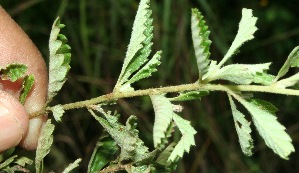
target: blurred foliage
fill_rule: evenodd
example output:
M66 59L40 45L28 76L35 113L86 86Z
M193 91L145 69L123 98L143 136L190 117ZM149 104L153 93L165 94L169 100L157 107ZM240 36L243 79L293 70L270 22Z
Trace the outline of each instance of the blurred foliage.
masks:
M163 50L162 61L159 71L151 78L137 84L136 88L145 88L195 82L197 76L197 72L191 37L190 23L191 7L196 7L202 12L211 31L210 37L213 42L211 49L211 59L220 60L226 52L237 31L242 9L244 7L253 9L254 16L258 17L256 38L245 45L239 54L233 58L233 62L244 63L259 63L273 61L271 73L276 74L292 49L299 44L298 8L299 0L277 1L266 0L252 1L247 0L239 1L225 0L221 1L195 0L152 0L152 5L154 21L154 50ZM63 31L69 39L72 50L71 70L66 84L54 103L67 103L90 98L111 92L119 74L130 36L132 26L139 0L0 0L0 4L5 8L35 43L46 59L48 55L48 40L51 26L56 17L60 16L66 27ZM201 172L207 173L222 172L265 172L269 173L282 172L292 172L299 169L299 161L296 157L297 152L291 155L289 161L282 160L267 148L256 132L254 132L255 148L253 157L245 157L240 148L230 109L226 95L221 93L213 93L200 101L183 103L184 108L183 113L184 118L191 120L193 125L198 132L196 136L196 144L180 163L177 172L183 173L188 172L192 173ZM68 111L61 124L56 127L54 145L51 153L46 160L46 169L59 172L69 163L79 157L84 158L77 172L85 172L92 152L97 140L103 131L86 110ZM139 116L139 128L147 145L153 149L152 138L153 111L149 98L133 98L135 99L118 100L119 106L112 107L121 113L124 121L132 114ZM272 102L279 108L278 119L287 127L296 148L299 148L299 121L297 106L299 102L299 98L264 94L258 94L258 96Z

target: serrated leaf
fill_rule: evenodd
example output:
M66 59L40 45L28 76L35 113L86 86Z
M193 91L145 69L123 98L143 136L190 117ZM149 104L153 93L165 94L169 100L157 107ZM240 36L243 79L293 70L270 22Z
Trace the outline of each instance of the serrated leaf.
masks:
M245 155L250 156L252 155L253 144L253 140L250 134L251 133L250 122L249 122L245 119L245 115L238 111L234 102L231 96L229 95L228 95L231 107L233 117L235 126L238 136L240 145L242 150Z
M80 158L76 160L72 163L68 165L62 173L68 173L74 169L79 166L79 162L80 162L83 160Z
M94 173L99 171L104 168L105 165L112 161L114 155L119 149L116 142L113 139L113 138L106 133L102 136L101 136L94 149L93 153L89 162L88 168L88 172L90 173Z
M0 71L1 75L1 79L4 80L8 80L12 82L14 82L23 77L25 73L27 70L27 66L23 64L10 64L4 68L3 67Z
M57 105L53 106L51 110L52 110L53 115L54 119L58 122L61 122L61 119L63 115L65 112L62 106L63 105L58 104L60 105Z
M22 88L22 89L20 93L19 100L22 104L24 104L26 99L32 88L34 84L34 82L35 80L33 75L28 75L23 79Z
M200 99L200 98L209 94L209 91L198 90L196 91L181 92L177 97L170 98L169 100L172 101L187 101L191 100Z
M120 75L116 85L115 88L116 89L128 80L128 79L131 75L133 73L140 68L143 64L147 62L147 58L149 55L151 51L152 41L153 35L152 30L153 32L152 20L151 16L152 12L149 6L150 1L148 0L141 0L138 9L134 22L130 42L128 46L127 52L126 55Z
M38 140L38 144L36 152L35 163L36 172L39 173L43 172L43 160L46 155L50 152L50 148L53 142L53 136L52 134L54 130L55 126L52 124L50 118L43 126L42 130L41 131L40 136Z
M155 148L160 144L162 139L166 137L165 134L172 120L173 115L174 113L172 107L172 105L168 98L167 98L163 95L151 95L150 97L152 102L155 114L155 120L153 130L153 136L154 146Z
M254 34L257 29L257 27L255 26L257 19L257 18L253 16L252 11L251 9L242 8L242 16L241 20L239 24L239 28L236 36L231 46L221 62L219 64L220 67L240 48L244 43L254 38L253 34Z
M65 27L64 26L63 24L60 24L60 20L58 17L54 22L52 28L49 41L49 49L50 53L49 60L49 83L48 88L47 103L51 102L53 98L62 87L66 80L66 76L69 70L70 70L70 66L69 64L71 59L70 46L66 44L67 40L65 36L61 34L59 34L61 28Z
M161 55L162 51L158 51L148 63L143 67L131 78L130 79L127 83L131 84L135 82L140 80L141 79L150 77L152 73L157 71L157 66L159 66L161 64L160 59L161 59Z
M201 81L204 74L208 71L208 67L210 62L209 58L210 54L209 50L211 42L208 37L209 37L210 32L208 29L208 27L203 19L203 15L200 13L198 9L192 9L191 24L192 37L193 41L193 45L197 62L197 66L199 71L199 80Z
M171 137L174 130L175 125L173 121L169 124L169 125L165 133L165 138L163 138L162 137L161 142L156 148L159 150L163 150L166 146L168 143L168 139Z
M277 121L277 117L272 113L273 109L267 110L264 109L270 106L267 105L262 107L255 104L239 98L238 100L240 101L250 113L252 115L254 124L256 127L259 133L265 141L266 145L270 148L283 159L288 159L288 157L290 153L295 151L293 144L291 143L292 141L290 137L285 131L285 127L282 125Z
M271 63L266 63L262 64L234 64L225 66L211 75L208 80L210 81L222 79L222 80L226 80L239 84L249 84L255 81L256 81L255 78L258 72L259 73L263 73L263 71L268 70Z
M191 126L190 122L186 120L175 114L173 114L173 119L178 128L182 135L181 139L175 147L168 160L172 162L176 160L178 158L182 158L184 153L185 152L189 152L191 146L195 145L194 135L197 133L193 127Z
M16 155L12 156L4 161L5 162L0 163L0 170L4 168L14 161L18 156L19 155Z
M104 115L106 119L103 118L96 115L93 111L89 109L89 111L94 117L105 129L111 136L120 147L121 149L120 157L120 161L126 160L131 160L135 162L139 162L145 159L155 157L152 155L153 154L148 152L148 148L144 145L143 141L139 138L138 133L139 133L137 129L135 129L136 125L136 117L134 116L130 116L127 121L126 126L125 126L121 124L117 121L117 117L114 115L115 116L110 115L110 112L107 113L103 111L99 106L99 108L93 107L97 110Z
M276 81L283 76L288 72L290 67L299 67L299 46L295 47L289 55L286 61L283 66L282 66L275 79L275 81Z

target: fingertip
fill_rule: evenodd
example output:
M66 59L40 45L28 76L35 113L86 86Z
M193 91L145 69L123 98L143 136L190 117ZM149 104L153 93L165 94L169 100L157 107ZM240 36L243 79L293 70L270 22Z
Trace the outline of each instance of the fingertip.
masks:
M24 137L20 143L20 146L28 150L33 150L37 148L38 142L38 141L40 134L42 128L47 119L47 115L43 115L45 116L41 116L33 118L29 120L29 127L27 133Z
M5 92L0 90L0 144L0 152L15 146L18 145L21 140L25 135L27 132L28 128L28 124L29 118L24 107L19 101L9 94Z

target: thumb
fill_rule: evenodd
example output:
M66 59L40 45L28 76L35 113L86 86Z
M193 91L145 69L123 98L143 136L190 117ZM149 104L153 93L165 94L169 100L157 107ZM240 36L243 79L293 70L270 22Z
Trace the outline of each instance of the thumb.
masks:
M27 132L28 126L28 122L29 120L25 109L23 105L15 98L11 95L4 91L0 90L0 142L0 152L10 148L19 144L19 143L23 137Z
M28 114L40 111L45 103L46 99L47 91L48 80L46 66L44 61L40 53L28 36L24 32L5 11L0 4L0 66L4 67L9 64L14 63L19 63L27 65L28 69L26 74L34 74L35 82L31 91L26 99L24 106ZM29 128L27 123L26 127L28 128L21 142L19 140L21 146L27 149L35 149L37 146L38 138L46 116L40 116L29 120ZM6 91L10 94L16 98L18 98L20 93L19 90L21 86L21 83L13 83L5 81L0 81L1 89ZM27 114L22 114L22 118L28 118ZM0 125L1 128L9 128L8 126L4 127ZM0 97L0 101L4 99ZM1 140L0 145L2 145Z

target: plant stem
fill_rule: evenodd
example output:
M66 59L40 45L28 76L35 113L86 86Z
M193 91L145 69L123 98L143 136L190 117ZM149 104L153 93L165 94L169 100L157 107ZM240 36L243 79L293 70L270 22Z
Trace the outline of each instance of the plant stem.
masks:
M63 110L67 110L81 108L86 107L104 102L117 100L122 98L126 98L139 96L154 95L170 93L196 90L209 91L222 91L227 92L231 91L250 92L261 92L278 94L285 95L290 95L299 96L299 90L279 88L274 87L276 86L245 85L231 85L209 84L204 84L195 83L191 84L186 84L174 86L163 87L157 88L153 88L141 90L122 92L113 92L109 94L104 95L88 100L71 103L62 105ZM43 112L37 112L30 115L30 119L31 118L44 114L44 110ZM48 107L45 111L52 111L52 107Z

